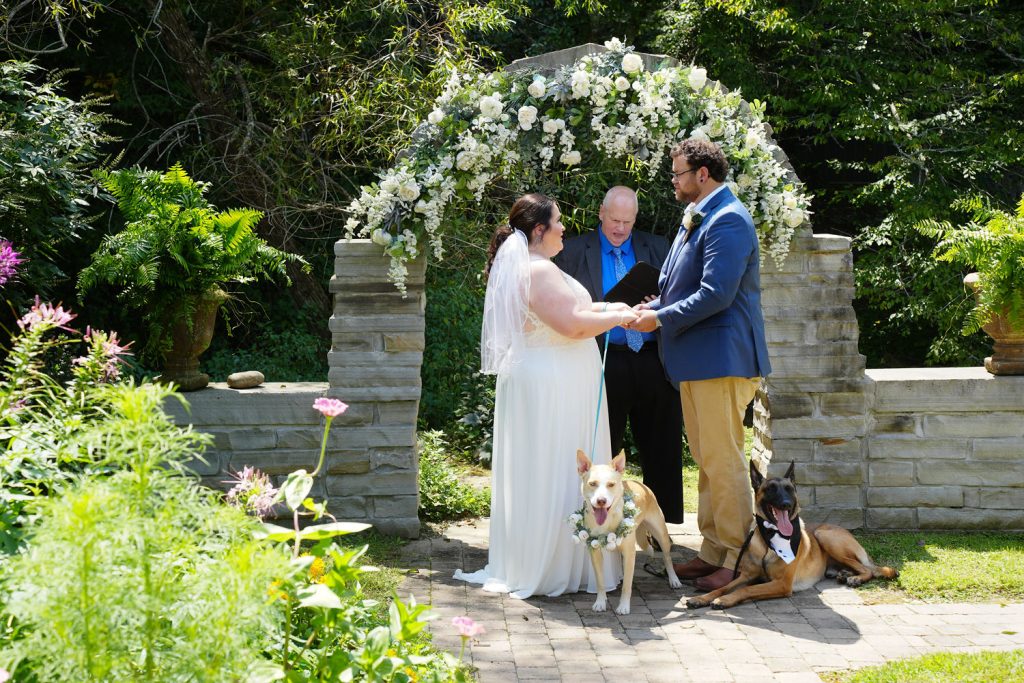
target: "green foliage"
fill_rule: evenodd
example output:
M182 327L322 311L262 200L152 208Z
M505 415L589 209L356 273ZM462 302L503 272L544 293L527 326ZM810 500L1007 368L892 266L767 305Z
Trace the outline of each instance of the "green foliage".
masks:
M46 295L65 275L69 256L65 251L91 229L87 213L98 189L89 172L99 164L100 147L111 139L100 128L111 120L97 111L102 101L94 97L72 99L60 93L66 87L57 74L50 74L41 84L33 81L40 67L28 62L0 61L0 237L12 242L16 250L28 259L17 279L19 293L15 296L10 282L5 290L5 297L26 299L29 293Z
M943 681L955 681L959 683L1010 683L1021 680L1024 675L1024 650L978 652L968 653L935 653L911 659L898 661L879 666L868 667L854 672L826 672L822 678L829 683L937 683Z
M447 444L442 432L436 431L420 432L419 474L420 502L419 513L422 519L429 521L442 521L468 517L485 516L489 513L490 501L490 489L476 490L461 481L455 468L446 456L445 452Z
M975 332L990 321L994 314L1005 312L1013 327L1024 330L1024 194L1022 194L1015 213L994 209L981 197L959 200L954 207L972 214L972 221L966 225L954 227L950 222L929 220L917 224L916 228L925 235L939 240L934 253L937 260L969 266L979 273L978 303L965 320L963 331L965 335Z
M112 473L108 476L83 476L60 495L38 500L33 509L37 515L24 552L10 559L4 571L5 609L28 631L0 657L36 674L41 680L122 681L238 681L259 657L267 629L273 626L278 608L265 599L269 582L287 571L287 562L280 554L260 547L253 536L256 523L239 511L222 504L217 495L183 472L201 442L191 431L176 427L161 409L171 390L157 385L105 387L106 414L74 436L75 446L93 452Z
M93 262L79 274L78 287L82 295L102 284L115 285L118 296L128 307L143 309L150 336L142 353L149 358L163 354L170 345L170 328L174 321L188 317L203 296L232 282L243 283L259 278L279 277L288 281L285 264L289 261L305 262L302 258L272 248L253 232L263 213L252 209L237 209L219 212L204 198L209 184L191 180L179 164L164 173L134 169L96 173L104 186L117 198L118 206L126 221L124 229L107 237L93 256Z
M978 338L963 339L955 334L963 308L950 305L960 287L956 270L927 256L932 247L912 226L924 219L951 219L950 204L957 195L987 192L1001 202L1016 199L1024 184L1024 68L1016 55L1024 54L1024 7L1005 0L830 0L814 3L773 0L687 0L664 12L657 20L665 27L656 47L701 64L730 87L741 87L747 98L771 99L768 115L780 143L816 196L816 229L856 236L857 309L861 325L861 349L872 363L956 363L972 357L979 348Z

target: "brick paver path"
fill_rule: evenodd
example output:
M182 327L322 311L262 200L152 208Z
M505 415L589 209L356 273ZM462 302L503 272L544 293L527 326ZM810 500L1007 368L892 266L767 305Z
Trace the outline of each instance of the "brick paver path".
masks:
M715 683L737 681L820 682L817 672L866 666L937 651L1024 648L1024 604L864 604L856 591L827 580L791 598L749 603L723 611L686 609L684 599L697 593L687 581L682 590L672 590L665 579L650 576L639 567L647 558L638 552L631 615L591 612L593 596L583 593L552 598L512 599L451 579L455 569L477 570L486 563L487 519L451 526L443 536L415 541L404 548L404 563L419 570L405 579L399 595L415 594L418 602L430 601L439 617L432 625L435 645L458 654L460 642L450 623L453 616L469 615L488 630L466 653L483 683L534 681ZM692 558L701 540L692 524L669 525L678 561ZM611 607L618 604L617 590L609 596Z

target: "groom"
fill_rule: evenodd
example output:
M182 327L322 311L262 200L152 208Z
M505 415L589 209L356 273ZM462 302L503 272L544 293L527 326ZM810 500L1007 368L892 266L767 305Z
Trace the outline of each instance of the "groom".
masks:
M760 296L758 240L750 214L724 183L729 165L720 148L713 142L689 139L672 148L672 182L678 202L687 202L682 225L660 274L660 298L639 306L641 318L630 327L644 332L658 329L663 363L671 381L679 383L683 417L690 448L699 469L698 525L704 540L697 558L674 568L681 579L695 579L695 588L704 591L716 590L732 580L738 554L753 520L753 502L744 450L743 416L761 378L770 373Z

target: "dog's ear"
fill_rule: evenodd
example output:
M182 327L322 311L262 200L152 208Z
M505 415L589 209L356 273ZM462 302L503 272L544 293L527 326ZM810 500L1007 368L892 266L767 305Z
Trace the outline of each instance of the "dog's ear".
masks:
M576 454L577 462L577 470L580 475L587 473L591 468L592 463L585 453L582 450L578 449Z
M795 462L792 460L790 465L786 471L784 477L794 483L795 483Z
M626 457L623 449L612 461L611 465L615 471L621 474L623 473L625 468L626 462Z
M755 492L758 491L764 480L763 475L752 460L749 465L750 473L750 479L752 487Z

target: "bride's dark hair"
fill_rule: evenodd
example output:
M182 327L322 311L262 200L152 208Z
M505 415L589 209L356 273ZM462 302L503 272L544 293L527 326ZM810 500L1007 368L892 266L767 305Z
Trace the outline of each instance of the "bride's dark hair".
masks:
M493 235L488 250L487 261L484 270L484 278L486 282L497 252L501 245L517 229L523 232L530 242L533 228L540 223L544 226L542 234L549 229L556 202L545 195L538 193L532 193L520 197L513 205L510 211L508 223L499 227Z

